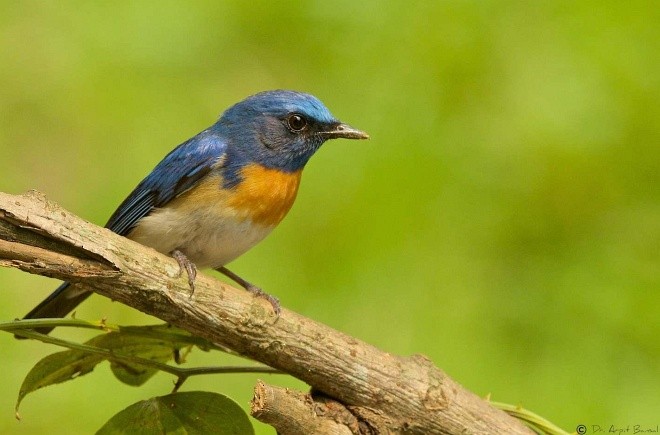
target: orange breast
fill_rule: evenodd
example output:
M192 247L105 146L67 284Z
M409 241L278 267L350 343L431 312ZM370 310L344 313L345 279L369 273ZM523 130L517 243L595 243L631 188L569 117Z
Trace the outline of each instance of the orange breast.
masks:
M291 208L296 197L301 177L302 170L291 173L268 168L255 164L250 164L241 169L241 182L229 196L227 205L249 218L254 222L262 225L273 226L279 223Z
M204 217L215 216L221 221L227 219L242 221L249 219L254 223L264 226L271 227L279 223L290 209L296 197L301 176L302 170L292 173L267 168L257 164L250 164L241 169L241 182L232 189L222 189L222 178L217 175L210 176L194 187L173 200L168 204L168 208L179 210L191 216L195 215Z

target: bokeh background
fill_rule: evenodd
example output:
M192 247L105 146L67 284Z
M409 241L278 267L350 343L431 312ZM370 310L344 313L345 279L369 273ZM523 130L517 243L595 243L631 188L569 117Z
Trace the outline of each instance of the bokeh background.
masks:
M215 1L5 2L0 3L0 190L17 194L34 188L90 221L102 224L130 191L171 148L211 124L225 108L248 95L265 89L289 88L317 94L339 118L371 133L370 142L333 141L322 148L307 168L296 205L280 227L259 246L233 264L235 270L282 299L283 305L396 354L423 353L470 390L503 402L522 404L572 432L577 424L659 424L660 401L660 9L657 2L396 2L219 2ZM138 400L170 392L173 377L161 374L139 389L117 383L105 365L77 381L39 391L27 397L21 408L22 422L14 421L13 405L24 375L38 359L59 349L34 342L17 342L9 335L0 335L2 386L0 397L0 434L90 434L115 413ZM0 318L6 321L22 315L56 286L56 281L2 268ZM190 379L183 390L203 389L227 393L246 408L257 376L237 375ZM154 319L96 296L77 310L77 317L126 324L154 323ZM189 364L222 364L227 362L216 354L194 352ZM283 376L267 378L275 384L305 389L301 383ZM84 332L59 331L60 336L83 339ZM275 433L255 422L259 434Z

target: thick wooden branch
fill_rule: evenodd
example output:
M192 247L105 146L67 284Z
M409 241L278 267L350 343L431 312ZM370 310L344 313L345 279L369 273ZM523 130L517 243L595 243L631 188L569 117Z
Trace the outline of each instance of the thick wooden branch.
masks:
M0 264L29 272L58 278L83 285L100 294L133 307L256 360L288 373L306 382L316 390L342 403L367 427L381 427L382 421L388 421L387 430L378 429L383 433L470 434L502 433L513 434L532 433L526 426L459 385L423 356L402 357L390 354L286 309L277 318L268 302L202 274L197 276L195 293L191 297L185 274L181 277L176 261L71 214L36 192L18 196L0 193ZM380 421L374 426L369 426L370 417Z
M360 432L359 419L340 403L330 400L317 400L310 394L306 394L296 391L268 385L260 381L256 385L251 406L251 414L257 419L274 427L279 435L305 435L309 434L324 435L349 435Z

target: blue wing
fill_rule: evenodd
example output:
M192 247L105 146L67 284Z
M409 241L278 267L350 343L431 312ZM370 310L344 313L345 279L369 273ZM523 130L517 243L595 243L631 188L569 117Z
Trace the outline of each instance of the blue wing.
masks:
M170 152L136 188L123 202L113 214L106 225L107 228L120 235L127 235L140 219L148 215L154 208L163 206L171 200L192 187L211 170L225 152L227 147L226 142L211 130L207 129L196 136L183 143Z

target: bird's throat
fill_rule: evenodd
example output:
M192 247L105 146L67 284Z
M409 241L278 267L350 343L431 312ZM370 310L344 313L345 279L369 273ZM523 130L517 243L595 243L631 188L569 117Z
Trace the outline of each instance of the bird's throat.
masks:
M242 181L231 189L228 197L227 205L255 223L267 226L275 226L281 221L290 209L296 197L303 169L293 172L288 172L262 166L258 164L249 164L240 169L240 177Z

